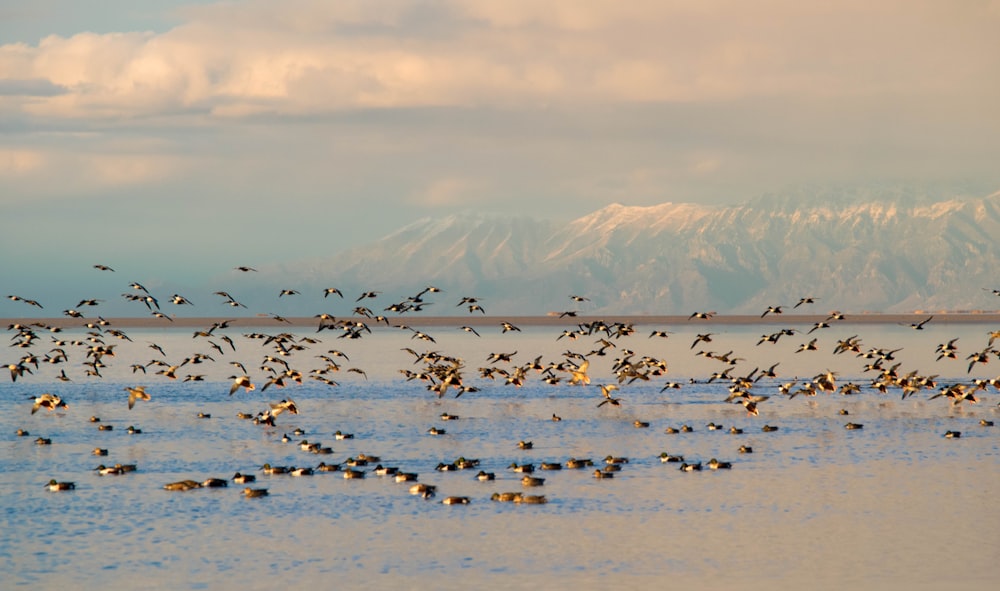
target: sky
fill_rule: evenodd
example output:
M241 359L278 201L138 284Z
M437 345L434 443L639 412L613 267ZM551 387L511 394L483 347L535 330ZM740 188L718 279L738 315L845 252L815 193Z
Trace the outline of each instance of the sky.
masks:
M613 203L644 205L672 202L728 204L802 184L956 180L1000 187L1000 1L871 0L821 3L781 0L486 1L450 0L127 1L39 0L0 3L0 259L6 291L30 297L92 280L97 262L125 270L131 282L181 276L190 281L224 275L234 267L325 257L377 239L418 218L474 210L571 220Z

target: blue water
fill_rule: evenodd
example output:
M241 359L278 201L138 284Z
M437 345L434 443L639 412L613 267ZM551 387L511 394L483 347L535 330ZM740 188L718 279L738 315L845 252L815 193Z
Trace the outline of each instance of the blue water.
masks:
M99 378L83 376L83 349L69 347L70 361L0 385L0 503L4 517L0 546L6 588L273 588L279 585L416 588L653 586L676 582L711 588L815 587L914 588L956 584L963 588L990 588L996 576L1000 427L981 427L980 419L998 420L996 389L985 390L977 406L930 399L931 390L903 400L865 388L855 396L780 397L776 385L832 369L841 381L867 382L862 359L831 355L832 342L857 331L821 335L824 352L793 354L798 340L756 347L761 327L725 328L713 344L746 357L733 376L780 361L778 378L758 382L753 392L772 396L753 418L739 404L725 404L728 383L702 383L721 363L694 355L691 331L651 340L646 329L616 342L616 349L592 360L590 387L544 384L533 370L521 389L477 377L490 352L518 352L513 363L560 361L565 350L588 352L594 341L555 340L561 331L540 328L476 338L454 328L434 328L437 343L428 345L392 328L350 343L330 335L287 358L304 373L323 364L316 356L336 347L348 354L331 387L313 380L263 391L262 358L273 352L244 327L229 329L238 349L220 354L185 330L131 330ZM264 475L261 465L310 466L341 462L362 452L438 486L437 498L423 500L386 476L347 481L337 472L300 477ZM904 367L942 374L940 381L988 377L986 366L966 375L964 363L932 359L941 334L915 336L905 329L867 327L872 346L905 347ZM421 368L403 346L465 358L465 379L482 391L440 398L398 372ZM625 347L669 361L669 375L620 386L621 407L596 406L602 399L596 384L615 382L610 367ZM591 470L537 471L545 486L526 489L508 464L552 462L609 455L630 458L613 480L595 480ZM163 491L163 484L185 479L231 478L236 471L255 474L268 498L244 499L240 485L182 492ZM179 380L132 372L129 365L163 357L148 348L155 341L174 365L194 352L211 353L216 360L178 369ZM290 396L301 412L280 415L272 428L236 418ZM734 463L732 470L686 473L656 457L665 451L695 462L716 458ZM259 387L228 396L232 360L243 361ZM490 494L504 490L546 495L547 505L490 502ZM58 393L70 408L30 414L32 398L43 392ZM436 472L433 467L462 456L481 460L476 471ZM142 384L153 397L128 410L125 387ZM117 463L138 465L135 473L99 477L94 468ZM987 327L955 327L963 342L979 344ZM333 455L314 455L298 449L302 439L332 447ZM51 479L76 482L75 491L51 492L42 486ZM445 506L439 501L449 495L469 496L469 505ZM494 483L473 478L478 469L497 473ZM181 382L187 373L205 373L207 382ZM666 427L693 426L694 433L665 434ZM683 383L680 390L659 391L668 379ZM335 430L354 433L354 439L335 441ZM844 430L847 420L865 424L862 430ZM110 450L106 458L90 455L95 446ZM445 436L427 435L430 427L446 428ZM962 431L961 439L944 439L947 430ZM90 416L115 429L100 432ZM517 449L520 440L533 441L533 450ZM460 416L457 421L441 421L443 411ZM762 433L764 423L780 426L778 432ZM53 439L47 447L33 443L39 436ZM62 368L74 381L54 380ZM634 428L635 419L651 422L647 429ZM708 422L721 423L725 429L709 432Z

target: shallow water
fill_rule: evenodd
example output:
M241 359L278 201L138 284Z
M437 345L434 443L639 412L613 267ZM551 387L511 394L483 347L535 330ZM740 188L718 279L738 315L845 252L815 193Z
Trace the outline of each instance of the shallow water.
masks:
M794 354L802 338L756 346L761 327L718 328L715 351L736 350L746 358L733 375L780 361L778 379L759 382L754 392L773 395L752 418L738 405L723 403L728 383L698 383L721 365L693 354L693 330L680 329L668 339L647 339L644 328L592 362L590 387L550 386L533 377L520 389L476 377L490 351L518 352L515 362L560 360L564 350L589 352L595 339L568 342L550 328L475 337L454 329L436 329L430 345L391 328L349 343L329 336L288 360L303 371L321 364L313 356L338 347L349 355L332 388L315 381L261 392L260 360L270 348L241 336L247 328L230 329L238 350L219 354L184 330L131 330L100 379L81 376L82 355L0 387L6 410L0 417L0 499L5 519L0 535L0 558L9 588L125 588L268 588L289 584L328 587L461 588L473 587L548 588L688 584L703 588L992 588L1000 572L999 427L980 427L980 419L998 419L996 390L984 392L980 404L955 406L924 392L902 401L897 393L780 398L776 384L831 369L842 379L864 383L863 360L829 353L836 339L854 334L850 327L821 335L824 351ZM934 345L959 335L968 352L985 346L985 326L918 335L904 327L865 328L870 346L899 347L902 366L963 380L986 376L987 365L967 374L962 361L934 361ZM263 475L262 464L305 466L340 462L359 453L374 455L439 487L436 500L408 495L408 485L370 474L363 480L345 480L338 472L299 477ZM418 381L404 382L399 369L420 369L402 346L466 358L466 378L482 391L439 399ZM670 376L621 386L622 407L595 407L602 398L595 384L613 382L610 365L624 347L669 361ZM598 460L610 454L631 460L613 480L596 480L589 469L537 472L545 486L526 490L508 464L588 457ZM154 341L174 364L197 350L217 359L176 372L205 373L207 382L172 381L152 373L134 375L128 365L159 357L146 346ZM240 486L169 493L161 486L181 479L229 478L237 471L254 473L270 497L243 499ZM273 428L235 418L238 412L257 412L285 397L293 397L301 414L282 414ZM734 463L731 470L685 473L657 458L663 450L702 463L713 457ZM436 472L434 466L461 456L481 459L481 469L497 473L496 482L479 482L472 471ZM231 360L242 360L259 385L256 391L227 396ZM545 494L550 503L538 506L491 502L490 495L501 490ZM30 414L31 398L44 390L57 393L71 405L68 410ZM127 410L125 387L144 383L153 398ZM94 469L101 464L136 463L137 472L119 476L98 476ZM295 445L302 438L334 447L330 456L308 454ZM42 487L51 478L76 482L77 490L53 494ZM466 494L470 505L444 506L440 498ZM666 426L693 425L694 433L665 434ZM680 390L659 391L668 378L684 383ZM334 441L335 429L356 434L352 440ZM98 432L92 414L115 430ZM53 380L63 366L74 382ZM844 430L846 420L865 424L862 430ZM37 436L52 437L52 446L34 445ZM97 446L110 449L107 458L90 455ZM517 449L518 440L534 441L534 450ZM652 423L648 430L632 427L635 418ZM425 433L433 425L448 431L440 437ZM440 421L443 411L461 416L457 421ZM961 439L944 439L947 430L962 431ZM754 454L738 454L740 445L753 446ZM780 426L777 432L763 433L764 423ZM722 423L724 430L708 431L708 422ZM305 434L282 442L298 426ZM345 370L362 367L369 379ZM129 424L144 433L128 435Z

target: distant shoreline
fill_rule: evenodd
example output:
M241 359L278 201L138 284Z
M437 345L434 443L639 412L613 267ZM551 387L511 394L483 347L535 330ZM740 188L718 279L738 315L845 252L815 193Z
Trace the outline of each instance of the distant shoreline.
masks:
M518 326L573 326L595 322L618 323L641 325L697 327L715 325L810 325L827 320L829 316L825 314L786 314L769 314L763 318L755 315L717 315L709 319L699 319L676 315L584 315L560 317L555 315L531 316L399 316L387 317L390 326L494 326L506 321ZM229 321L231 326L254 327L317 327L320 321L315 317L288 317L282 322L270 316L177 317L172 321L149 317L115 317L106 319L110 326L122 328L205 328L224 321ZM831 324L915 324L933 316L932 324L1000 324L1000 313L936 313L914 314L847 313L843 320L832 321ZM82 327L85 323L97 320L97 316L82 318L58 317L54 318L34 317L6 318L0 320L5 325L22 324L26 325L37 324L65 329ZM360 316L338 316L336 320L363 321L371 327L385 326L384 322Z

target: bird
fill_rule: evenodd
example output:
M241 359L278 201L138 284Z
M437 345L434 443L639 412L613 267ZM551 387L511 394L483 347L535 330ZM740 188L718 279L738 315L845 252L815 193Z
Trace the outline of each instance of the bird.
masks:
M816 302L820 298L814 297L802 297L793 307L793 309L798 307L804 304L811 304Z
M68 404L63 401L59 396L49 393L44 393L36 397L30 414L35 414L39 408L45 408L51 412L58 408L68 408Z
M569 370L571 375L570 385L589 385L591 380L587 373L589 368L590 362L585 359L576 367Z
M144 386L138 386L136 387L126 387L123 389L129 392L128 405L129 411L134 407L136 400L150 400L150 395L145 392Z
M923 330L926 324L934 318L931 316L918 323L912 323L908 326L916 330Z
M783 306L770 306L761 314L761 318L765 317L768 313L775 314L783 314L783 309L782 311Z
M201 488L201 483L193 480L185 480L171 483L169 483L163 486L164 489L170 491L189 491L197 488Z
M52 478L45 486L49 491L63 491L74 490L76 486L74 482L60 482Z
M229 391L230 396L240 388L244 388L246 392L249 392L255 390L255 386L247 375L243 375L239 376L229 376L233 381Z

